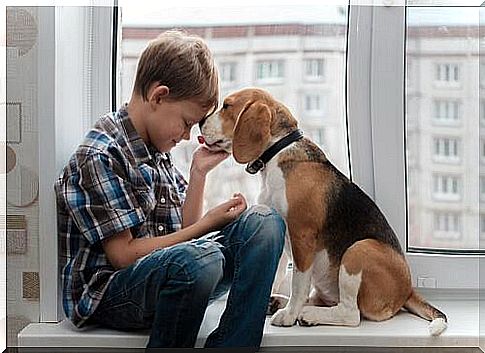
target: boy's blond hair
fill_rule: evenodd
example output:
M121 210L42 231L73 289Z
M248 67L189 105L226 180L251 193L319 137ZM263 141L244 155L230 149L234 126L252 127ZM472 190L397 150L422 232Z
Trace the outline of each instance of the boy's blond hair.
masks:
M213 113L217 108L219 103L219 85L217 69L212 55L207 45L203 39L194 35L190 35L185 32L176 30L171 30L162 33L155 39L150 42L139 58L133 93L140 95L144 100L148 100L148 89L155 81L169 88L169 98L175 100L194 99L204 107L212 110L209 114Z

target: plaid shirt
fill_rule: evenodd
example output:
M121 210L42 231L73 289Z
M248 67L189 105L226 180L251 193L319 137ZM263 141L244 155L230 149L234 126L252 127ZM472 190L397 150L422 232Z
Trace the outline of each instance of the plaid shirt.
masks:
M63 305L65 313L77 327L82 327L98 305L107 287L116 271L109 262L102 248L101 241L127 229L131 229L132 237L141 238L163 235L180 230L182 221L181 215L187 184L180 172L173 166L170 154L162 154L152 146L147 146L137 133L128 116L126 104L116 112L101 117L72 156L55 184L57 200L58 230L60 241L60 260L63 267L62 273L63 289Z

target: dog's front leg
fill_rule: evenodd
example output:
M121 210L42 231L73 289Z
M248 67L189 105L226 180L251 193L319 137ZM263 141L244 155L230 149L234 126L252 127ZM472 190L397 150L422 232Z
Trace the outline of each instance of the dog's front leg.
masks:
M277 326L290 326L294 325L303 306L307 300L310 291L312 267L307 268L304 272L299 271L294 263L293 265L291 293L288 303L285 308L279 310L271 317L271 324Z

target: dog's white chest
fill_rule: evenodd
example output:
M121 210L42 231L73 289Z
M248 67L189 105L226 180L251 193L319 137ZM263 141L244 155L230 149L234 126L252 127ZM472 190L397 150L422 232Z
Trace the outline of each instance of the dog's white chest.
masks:
M286 196L286 183L282 172L277 163L276 157L268 163L266 167L261 173L262 177L261 190L258 199L258 203L266 205L275 208L285 219L287 216L288 206Z

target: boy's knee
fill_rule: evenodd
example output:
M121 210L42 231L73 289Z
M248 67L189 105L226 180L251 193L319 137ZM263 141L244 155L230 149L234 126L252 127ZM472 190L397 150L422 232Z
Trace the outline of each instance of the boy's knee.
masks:
M284 244L286 229L286 224L282 216L273 208L263 205L254 205L247 210L247 216L245 217L245 221L250 228L254 228L256 233L255 236L259 237L262 244L266 243L267 244L275 245L282 248Z

